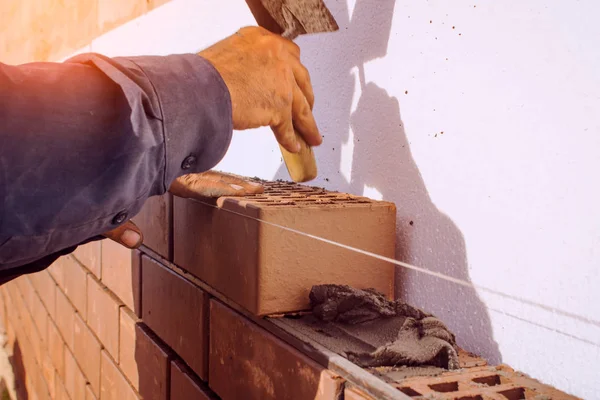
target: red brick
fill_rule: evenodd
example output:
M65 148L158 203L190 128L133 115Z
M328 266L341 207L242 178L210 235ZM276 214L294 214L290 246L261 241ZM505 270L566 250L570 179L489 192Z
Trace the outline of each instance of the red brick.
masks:
M125 377L117 367L106 351L102 351L101 360L101 393L100 398L103 400L136 400L141 399L127 381Z
M390 263L275 226L275 224L382 255L393 258L395 253L396 210L394 204L296 185L273 183L266 188L264 197L219 198L217 207L202 202L173 197L174 262L199 278L254 314L263 315L309 309L309 291L313 285L331 283L346 284L359 288L374 288L389 296L393 297L394 266Z
M64 378L64 352L65 344L55 323L50 319L48 323L48 341L47 350L53 363L54 367L57 371L60 377Z
M74 346L74 326L75 310L64 293L57 286L56 291L56 317L55 321L61 335L67 346L72 350Z
M210 336L209 385L223 400L238 399L306 399L333 400L338 398L336 390L330 390L334 384L330 379L333 375L326 373L325 369L289 345L217 301L210 300Z
M27 309L31 311L33 307L33 299L35 295L35 291L33 286L30 280L30 276L25 275L20 277L17 281L20 292L27 308Z
M177 275L150 258L142 256L142 301L143 321L193 369L202 379L206 379L207 367L207 341L208 325L207 317L208 295L188 281Z
M185 400L189 399L200 400L216 400L217 398L207 386L203 383L180 361L173 361L171 364L171 381L170 400Z
M98 283L95 279L88 275L88 298L87 303L88 309L87 313L88 317L88 325L96 335L109 353L116 359L118 359L119 321L119 312L120 302L105 288Z
M172 204L171 195L168 193L162 196L155 196L148 199L145 203L142 209L132 220L142 231L144 237L143 244L168 260L172 260L172 255L170 250L171 210Z
M79 367L73 354L65 347L65 387L68 394L71 399L84 399L85 395L86 379L83 373Z
M65 276L64 281L64 292L84 320L86 319L87 279L87 273L78 263L73 257L67 256L64 261L63 266Z
M94 241L78 247L73 253L76 258L80 262L93 274L99 279L101 278L101 251L102 241Z
M45 270L31 275L32 282L35 289L39 295L47 310L49 314L53 317L55 317L55 292L56 285L54 281L47 270Z
M74 322L74 355L80 365L83 372L96 395L100 394L100 357L101 347L100 343L96 338L90 329L79 315L76 315Z
M139 306L140 288L140 270L139 265L141 256L139 251L133 251L111 240L105 240L102 246L102 268L103 274L102 279L102 283L108 287L128 308L135 311L139 316L140 304Z

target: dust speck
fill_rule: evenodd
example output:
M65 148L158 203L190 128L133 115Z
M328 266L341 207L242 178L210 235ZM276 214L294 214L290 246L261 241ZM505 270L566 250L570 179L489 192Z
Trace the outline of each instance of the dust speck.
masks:
M406 89L405 94L408 94L408 91Z
M452 29L455 29L455 26L452 26Z
M413 226L414 225L414 221L411 220L409 223L409 225Z

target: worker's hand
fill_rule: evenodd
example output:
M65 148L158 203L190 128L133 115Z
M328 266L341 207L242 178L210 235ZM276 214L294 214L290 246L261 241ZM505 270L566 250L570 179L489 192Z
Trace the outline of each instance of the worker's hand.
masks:
M321 145L322 138L319 132L312 112L314 97L309 74L306 68L301 64L299 47L291 41L259 27L246 27L229 37L202 51L199 55L211 62L220 74L228 87L232 101L233 123L234 129L241 130L267 126L271 127L279 143L290 152L297 153L301 147L294 135L294 127L310 146Z
M194 198L198 199L210 197L235 196L240 196L263 193L264 189L263 186L257 183L246 181L236 176L214 171L209 171L204 173L184 175L175 180L171 185L169 189L170 193L176 196L186 198Z
M112 240L126 247L131 249L135 249L142 245L143 240L143 236L141 231L133 222L129 221L124 224L114 229L103 234L103 236Z

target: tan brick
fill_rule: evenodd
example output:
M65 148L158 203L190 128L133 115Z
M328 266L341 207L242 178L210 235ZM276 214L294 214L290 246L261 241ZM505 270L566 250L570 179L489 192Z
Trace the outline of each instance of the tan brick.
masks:
M78 247L73 253L76 258L80 262L93 274L99 279L101 278L101 248L103 241L94 241Z
M283 183L269 183L265 189L265 196L254 197L220 198L216 208L206 203L173 197L174 263L196 276L254 314L261 315L310 309L309 293L313 285L336 283L361 288L373 288L393 298L394 265L384 261L280 228L285 227L392 258L395 253L396 208L393 203L373 201L365 198Z
M153 331L185 361L201 378L206 379L207 374L207 340L208 326L207 315L208 299L207 294L188 281L169 270L150 258L142 256L142 303L143 320L148 326Z
M136 390L139 390L139 381L138 368L136 360L136 331L135 327L140 321L130 310L125 307L121 307L120 312L119 348L119 367Z
M56 284L52 278L47 270L45 270L31 275L32 284L39 295L46 308L48 312L53 318L56 316L55 311L55 302Z
M55 398L55 371L53 363L50 356L47 352L43 352L41 361L42 371L43 376L51 398Z
M135 311L139 316L140 306L140 251L133 251L111 240L106 240L102 246L102 268L103 272L102 283L108 287L129 309Z
M65 275L64 284L64 292L84 320L86 319L87 284L87 273L78 263L73 257L69 256L65 258L63 266Z
M373 397L372 397L368 395L363 391L357 388L353 387L351 388L346 388L344 392L344 400L374 400Z
M64 379L64 352L65 344L59 332L58 328L52 320L49 320L48 325L48 341L47 350L53 363L54 367L57 371L59 376Z
M171 366L171 383L170 400L184 400L188 399L203 400L216 400L217 398L207 386L197 377L180 361L172 361Z
M138 17L144 14L147 10L147 0L99 0L98 5L98 25L102 33L113 29L120 25Z
M124 376L110 357L107 352L102 351L101 360L101 393L100 398L103 400L136 400L141 399L130 385Z
M168 193L162 196L155 196L148 199L141 210L132 220L143 232L143 244L168 260L172 260L170 241L171 223L171 206L172 204L171 195Z
M65 387L67 392L71 399L84 399L85 395L86 379L83 373L79 367L73 354L65 347Z
M56 291L56 317L55 321L59 331L66 344L70 349L74 349L74 326L75 310L64 293L57 286Z
M86 387L86 395L85 400L97 400L97 398L92 389L90 385L88 384Z
M74 355L80 365L83 372L91 386L95 394L99 396L100 390L100 357L101 347L100 343L96 338L90 329L79 315L76 315L74 322Z
M63 268L65 256L60 257L53 263L47 269L49 273L59 287L64 287L64 268Z
M120 303L111 293L88 274L88 298L87 303L88 309L87 313L88 317L88 325L96 335L109 353L116 359L118 359L119 321L119 311Z
M209 385L223 400L244 398L268 400L305 399L336 400L336 390L330 390L333 385L328 375L322 376L325 369L289 345L217 301L210 300L210 336Z
M32 301L32 306L30 310L32 317L42 341L46 346L47 338L47 327L49 318L44 305L36 293L34 293Z
M55 384L54 382L55 390L55 395L54 400L70 400L65 387L63 380L59 375L57 372L55 375Z

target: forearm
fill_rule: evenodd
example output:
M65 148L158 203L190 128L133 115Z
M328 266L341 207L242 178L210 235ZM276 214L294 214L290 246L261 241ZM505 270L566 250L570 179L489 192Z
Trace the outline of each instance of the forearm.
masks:
M137 213L149 196L164 194L173 180L184 174L206 171L218 163L223 156L231 140L232 124L229 92L218 74L209 63L195 55L160 57L109 58L87 53L61 64L48 63L32 64L15 67L0 65L0 229L0 271L24 265L77 244L111 229Z

